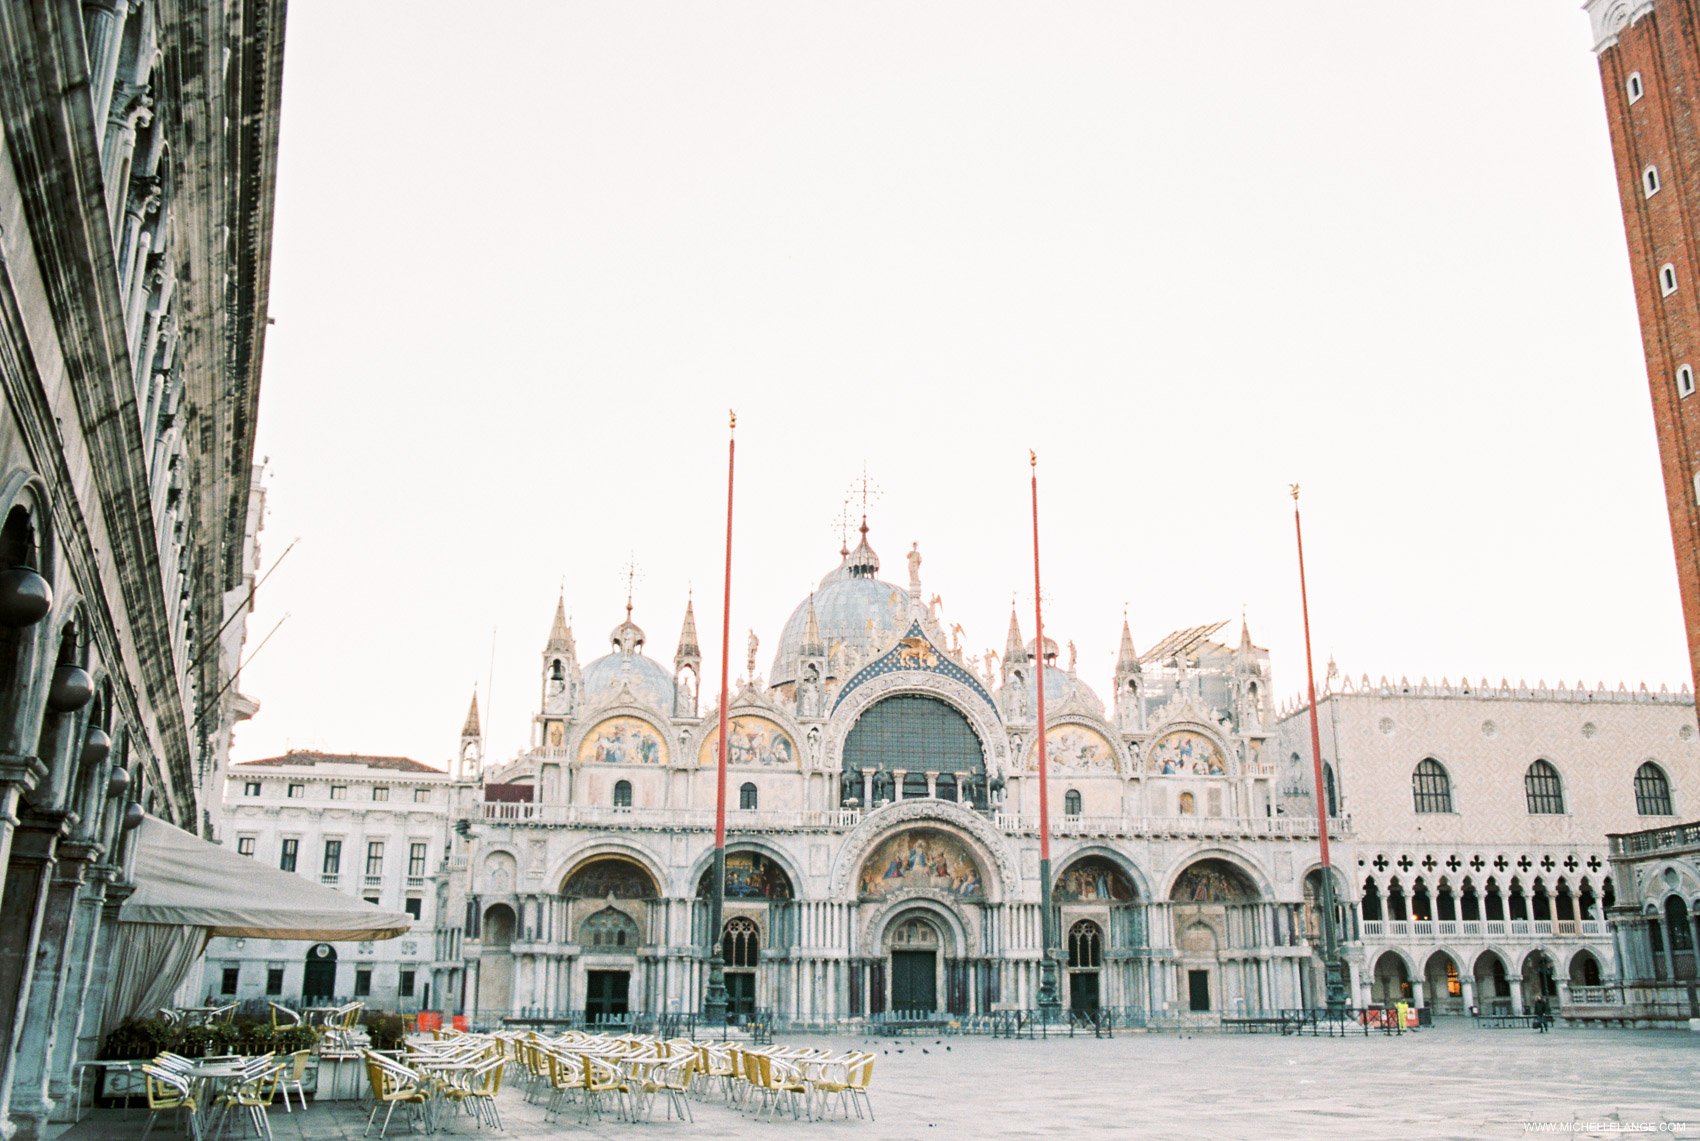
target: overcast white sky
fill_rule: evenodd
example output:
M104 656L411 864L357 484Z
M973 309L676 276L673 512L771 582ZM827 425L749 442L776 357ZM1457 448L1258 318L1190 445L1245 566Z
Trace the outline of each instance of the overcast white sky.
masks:
M925 582L977 651L1002 648L1012 593L1031 638L1027 448L1039 450L1048 632L1078 644L1084 679L1107 691L1124 603L1141 649L1176 627L1248 615L1286 696L1305 681L1288 482L1302 482L1318 668L1331 652L1348 673L1685 682L1685 648L1624 240L1589 29L1575 2L1273 3L489 3L471 20L463 3L291 2L271 306L259 436L269 461L265 564L302 539L259 595L248 647L290 616L241 678L263 710L236 735L242 760L302 747L398 754L445 765L476 685L494 756L528 741L543 641L562 582L585 662L621 618L626 560L639 562L636 608L653 656L670 664L688 587L694 583L706 655L718 656L726 408L740 413L733 671L753 627L766 671L783 620L838 558L837 513L864 463L884 492L870 520L887 579L904 582L903 552L920 540Z

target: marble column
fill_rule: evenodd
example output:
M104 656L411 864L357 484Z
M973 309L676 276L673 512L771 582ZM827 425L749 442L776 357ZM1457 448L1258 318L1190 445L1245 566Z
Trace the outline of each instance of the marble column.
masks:
M10 1110L21 1058L36 1052L44 1056L47 1046L45 1030L38 1030L34 1039L27 1035L29 1006L33 996L33 967L39 947L59 842L67 826L64 814L38 814L25 812L14 829L10 858L6 866L4 898L0 898L0 1048L0 1062L5 1066L0 1078L0 1139L13 1136Z
M1510 1013L1519 1015L1525 1013L1522 990L1522 979L1520 975L1512 974L1508 977L1511 1004Z
M1476 1006L1475 989L1475 980L1473 975L1461 973L1459 980L1461 985L1463 1005L1466 1013Z
M50 1060L54 1057L73 956L73 941L88 935L78 931L78 898L85 882L85 873L98 848L87 841L60 840L50 880L30 986L31 992L21 1041L26 1045L17 1053L10 1111L16 1137L33 1139L43 1135L54 1103L49 1095Z

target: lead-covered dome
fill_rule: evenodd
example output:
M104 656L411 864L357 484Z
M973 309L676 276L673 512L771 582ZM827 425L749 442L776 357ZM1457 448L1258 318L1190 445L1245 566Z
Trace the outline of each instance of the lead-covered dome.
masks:
M858 547L844 556L842 563L822 579L816 591L793 611L783 628L770 672L769 685L780 685L797 681L802 650L809 635L809 620L812 607L822 653L830 655L835 645L865 649L884 649L907 629L910 598L906 590L877 578L880 562L867 540L867 525L863 522Z
M673 712L674 686L672 678L665 668L642 653L645 637L644 631L631 620L631 608L628 602L626 619L610 635L614 651L591 662L582 671L582 693L587 708L601 705L628 686L636 703L652 707L669 717Z

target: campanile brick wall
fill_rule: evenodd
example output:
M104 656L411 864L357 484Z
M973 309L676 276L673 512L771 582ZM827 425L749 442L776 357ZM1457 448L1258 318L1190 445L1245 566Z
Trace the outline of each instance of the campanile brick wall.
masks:
M1700 7L1695 0L1597 0L1589 6L1599 41L1598 56L1637 301L1687 634L1696 686L1700 688L1700 488L1700 392L1685 397L1679 394L1677 373L1685 363L1700 373L1700 252L1695 245L1700 219L1700 131L1695 118L1700 90ZM1676 292L1663 296L1659 271L1669 263L1678 275ZM1660 188L1648 195L1644 180L1648 166L1657 169ZM1632 75L1640 76L1642 94L1633 100L1628 86Z

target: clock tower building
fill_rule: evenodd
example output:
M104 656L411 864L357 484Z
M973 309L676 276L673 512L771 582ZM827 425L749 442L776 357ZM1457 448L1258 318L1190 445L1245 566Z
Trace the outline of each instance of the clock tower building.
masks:
M1700 685L1700 396L1696 396L1696 370L1700 370L1700 251L1696 244L1700 204L1700 35L1700 3L1695 0L1591 0L1586 4L1600 70L1635 289L1691 660L1696 682Z

